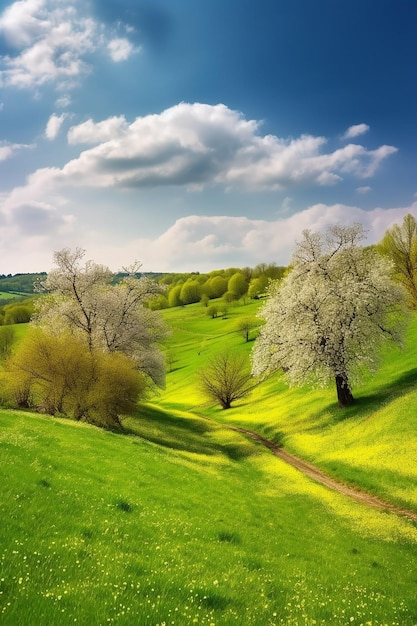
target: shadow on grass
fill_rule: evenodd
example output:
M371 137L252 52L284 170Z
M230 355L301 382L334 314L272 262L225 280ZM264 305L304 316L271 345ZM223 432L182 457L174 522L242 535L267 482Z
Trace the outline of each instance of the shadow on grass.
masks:
M238 434L235 441L223 442L214 440L210 436L222 428L217 425L201 418L186 417L165 411L157 407L147 405L140 408L135 417L128 418L125 423L124 434L137 436L166 448L211 456L222 454L234 462L249 457L253 452L248 445L247 439L242 436L240 443Z
M364 417L368 416L394 400L400 397L405 393L417 387L417 367L399 376L395 379L385 384L371 394L360 396L354 400L352 405L335 413L335 419L339 422L354 416L359 413Z
M387 383L382 384L371 393L356 397L354 392L354 402L349 406L341 409L336 402L330 404L323 408L317 415L317 422L309 430L321 430L327 428L330 423L339 423L359 415L365 419L369 417L384 406L405 394L413 389L417 389L417 368L413 368ZM327 420L324 419L327 414Z

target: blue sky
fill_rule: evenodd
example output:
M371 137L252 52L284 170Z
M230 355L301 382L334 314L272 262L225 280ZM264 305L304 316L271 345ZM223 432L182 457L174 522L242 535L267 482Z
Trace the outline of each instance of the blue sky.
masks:
M409 212L417 217L417 38L417 2L411 0L197 0L24 0L0 3L0 273L49 271L55 249L85 247L87 256L116 270L140 259L145 271L204 271L233 266L253 266L260 262L288 264L294 243L306 227L317 231L332 223L363 222L370 242L379 241L386 229Z

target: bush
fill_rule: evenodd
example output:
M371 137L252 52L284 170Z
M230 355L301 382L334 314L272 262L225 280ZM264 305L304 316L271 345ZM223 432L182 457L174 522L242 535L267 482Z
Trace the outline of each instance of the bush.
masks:
M64 414L76 420L81 420L104 426L120 426L120 415L134 410L139 396L144 394L146 385L146 376L136 370L132 359L121 353L104 353L100 351L91 352L84 344L68 333L56 338L37 329L29 333L7 365L9 397L19 407L30 406L48 414Z

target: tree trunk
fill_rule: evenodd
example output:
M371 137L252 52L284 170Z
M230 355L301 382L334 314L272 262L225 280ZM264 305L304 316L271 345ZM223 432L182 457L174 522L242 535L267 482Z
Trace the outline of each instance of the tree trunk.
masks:
M337 393L339 407L343 408L351 404L354 399L350 389L349 382L347 376L345 376L338 374L335 378Z

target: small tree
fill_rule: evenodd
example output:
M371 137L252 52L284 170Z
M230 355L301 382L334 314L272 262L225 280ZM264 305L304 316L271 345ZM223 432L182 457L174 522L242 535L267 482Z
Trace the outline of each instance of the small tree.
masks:
M222 297L227 290L227 286L228 282L227 279L219 275L207 279L209 280L205 284L207 294L211 298L218 298Z
M174 307L181 306L183 303L180 296L181 294L182 285L175 285L169 290L168 297L168 301L169 307Z
M217 305L213 304L212 304L208 306L206 310L206 315L212 318L213 319L217 317L218 315L219 310Z
M379 246L380 251L391 259L394 265L395 279L404 286L407 291L409 299L409 304L412 309L417 310L417 221L411 214L407 214L404 218L402 225L400 226L396 224L391 228L387 230Z
M252 279L249 285L248 292L248 296L253 299L257 299L261 295L266 292L269 281L268 277L264 274L260 276Z
M283 367L290 383L302 385L308 383L323 384L335 380L339 405L346 406L353 401L351 382L359 379L364 370L376 368L381 343L387 340L400 341L404 308L404 290L391 281L391 265L374 250L362 248L358 245L364 236L362 225L350 227L335 226L329 229L326 236L306 230L293 255L293 270L278 284L272 288L269 299L259 314L266 321L255 344L253 355L253 373L260 374Z
M232 402L247 396L254 386L254 380L251 374L250 368L244 355L239 354L228 351L218 353L209 361L207 365L200 373L199 381L201 390L204 395L215 402L219 402L223 409L230 409Z
M210 298L205 294L204 293L201 297L200 301L203 306L206 307L207 307L210 300Z
M239 299L247 293L249 284L243 273L240 271L234 273L229 279L227 289L228 292L233 295L235 299Z
M251 331L258 327L260 324L260 320L255 317L251 316L245 316L238 319L235 325L235 329L239 334L243 336L246 342L249 342L250 335Z
M183 285L181 289L180 295L180 299L183 304L190 304L195 303L200 301L202 293L201 285L197 279L188 279Z

